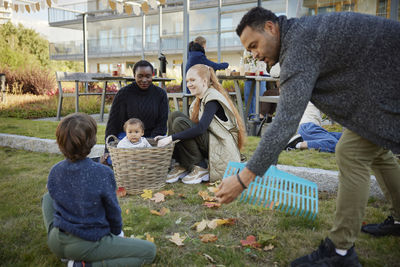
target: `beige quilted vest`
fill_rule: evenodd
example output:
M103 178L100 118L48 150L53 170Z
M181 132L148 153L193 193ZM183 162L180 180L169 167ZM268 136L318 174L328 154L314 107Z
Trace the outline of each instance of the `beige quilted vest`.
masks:
M240 153L238 145L238 132L239 132L235 117L225 97L214 88L208 88L200 103L199 117L200 119L204 111L205 104L209 101L216 100L220 103L224 110L225 114L228 119L225 123L216 116L215 115L208 129L209 137L209 163L210 181L214 181L222 179L226 168L229 161L233 161L240 162ZM194 102L193 102L190 108L190 114L192 113Z

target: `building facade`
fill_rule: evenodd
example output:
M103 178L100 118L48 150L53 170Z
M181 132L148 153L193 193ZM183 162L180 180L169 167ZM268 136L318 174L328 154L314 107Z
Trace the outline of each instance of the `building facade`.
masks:
M5 8L4 4L0 4L0 24L3 24L9 21L11 21L12 11L11 6L7 5L7 8Z
M82 29L82 15L68 10L76 10L87 13L87 32L88 70L93 73L97 72L110 73L116 68L117 64L121 64L123 73L129 73L129 69L134 63L143 58L151 62L157 69L159 65L158 57L160 51L166 56L168 63L168 72L174 71L174 76L180 75L184 47L183 36L184 24L182 0L167 0L164 6L149 10L147 15L138 15L124 13L118 14L117 10L112 10L108 5L108 1L92 0L76 2L59 0L59 6L63 6L66 10L54 9L49 9L49 25L55 27L62 27L74 29ZM218 24L219 18L221 23L220 42L220 56L221 62L229 62L232 70L238 68L240 59L243 53L243 48L238 37L235 32L236 27L243 15L251 8L257 6L258 1L242 0L223 0L221 8L218 7L219 0L190 0L189 23L189 41L200 35L207 39L206 55L210 60L218 61ZM399 0L308 0L300 1L301 5L298 5L298 0L270 0L262 2L262 6L273 11L278 15L286 14L290 17L342 11L352 11L386 17L399 19ZM77 38L68 42L54 43L50 44L50 53L51 59L68 60L83 60L83 45L82 36L76 36ZM397 8L394 13L392 7Z

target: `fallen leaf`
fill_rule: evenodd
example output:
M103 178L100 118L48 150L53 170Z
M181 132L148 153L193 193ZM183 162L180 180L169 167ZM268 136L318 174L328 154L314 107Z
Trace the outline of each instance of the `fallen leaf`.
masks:
M201 232L202 231L207 227L208 221L209 220L203 220L197 225L196 230L197 232Z
M182 246L184 245L183 242L186 238L181 238L179 233L174 233L174 235L168 240L174 243L178 246Z
M146 239L148 241L154 243L154 237L151 237L151 235L147 233L145 233Z
M207 254L204 253L203 256L207 258L211 263L216 263L216 262L212 257Z
M236 223L236 219L234 218L230 218L226 219L214 219L217 224L220 225L234 225Z
M180 224L182 220L181 216L179 219L175 221L175 224Z
M274 201L270 201L272 202L270 203L268 208L271 210L273 210L274 206L276 209L279 205L280 204L279 201L275 203Z
M215 187L208 187L208 190L213 193L215 193L219 191L219 188Z
M159 212L155 210L150 210L150 212L151 214L161 216L160 212Z
M268 245L263 248L264 251L269 251L273 249L275 247L271 244Z
M208 185L218 187L220 185L221 181L219 180L215 182L208 183Z
M150 200L156 201L155 202L155 203L164 202L165 200L165 195L161 193L156 193Z
M201 196L204 201L213 201L217 198L209 196L208 192L206 191L200 191L199 190L198 195Z
M207 225L210 229L214 229L218 226L218 222L217 224L216 219L213 220L208 222Z
M144 189L143 192L145 193L141 194L141 197L144 199L151 199L152 197L152 190L148 190Z
M250 247L257 248L261 246L260 244L256 242L256 237L252 235L246 237L246 240L241 240L240 242L242 246L246 246Z
M201 235L199 236L201 240L203 243L214 242L219 239L218 238L216 235L212 234L203 234L205 235Z
M133 231L133 228L128 226L126 227L125 227L122 229L126 232L127 231Z
M174 191L172 190L165 190L158 192L164 195L164 196L173 195L174 195Z
M130 212L130 210L128 209L126 209L125 213L128 215Z
M156 215L160 216L164 216L165 214L170 213L170 210L168 208L162 207L160 211L152 210L150 210L150 213Z
M126 196L127 193L124 187L118 187L117 191L116 192L116 193L118 197L122 197Z
M184 199L185 198L187 197L182 193L181 193L177 195L179 196L179 197Z
M169 213L170 213L170 209L163 207L162 207L160 211L161 216L163 216Z
M215 202L206 202L204 203L203 204L203 205L208 207L209 208L217 208L221 206L221 203Z

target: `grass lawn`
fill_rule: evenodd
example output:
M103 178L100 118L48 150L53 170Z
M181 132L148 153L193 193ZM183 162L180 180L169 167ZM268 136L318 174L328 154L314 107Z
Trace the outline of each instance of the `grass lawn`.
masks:
M51 139L55 139L55 133L58 122L44 121L36 121L12 118L0 117L0 133L4 133L22 135L26 136ZM305 150L303 151L293 151L287 152L285 151L280 154L278 162L280 164L304 167L319 168L329 170L337 170L337 167L334 153L324 153L313 150ZM246 155L249 160L259 142L260 138L256 137L250 136L242 153ZM105 126L98 124L97 141L98 144L104 144Z
M334 217L335 203L335 196L320 192L319 213L316 220L312 222L302 218L268 210L235 201L228 205L224 205L217 209L210 209L202 205L203 201L198 192L207 190L207 185L187 185L177 183L164 187L175 192L174 196L167 196L165 202L158 203L136 196L120 197L125 235L145 236L145 232L153 237L157 248L156 266L239 266L287 266L290 261L317 248L320 241L327 235ZM0 168L0 266L65 266L48 249L46 243L46 235L42 219L40 201L46 190L47 175L52 165L61 160L61 156L43 153L36 153L0 147L0 158L2 162ZM393 237L374 238L361 233L356 243L356 250L363 266L398 266L400 261L400 239ZM388 213L388 206L380 200L370 199L366 212L365 221L369 223L382 221ZM190 227L195 223L216 218L236 218L236 224L227 226L218 226L215 230L207 229L199 233ZM270 244L274 247L267 251L241 246L240 241L250 235L267 240L266 244ZM175 233L186 237L183 247L179 247L169 241L167 237ZM215 234L219 239L212 243L202 243L198 236L202 234ZM171 210L163 217L151 214L149 210L158 210L164 207ZM211 262L205 255L209 255L216 262Z

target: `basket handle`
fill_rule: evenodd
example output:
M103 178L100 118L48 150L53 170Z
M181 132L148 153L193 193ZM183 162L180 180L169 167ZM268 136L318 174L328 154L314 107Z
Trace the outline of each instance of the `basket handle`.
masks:
M120 141L119 140L115 135L109 135L108 137L107 135L106 142L107 148L109 146L109 142L110 138L113 138L114 142L116 140Z

